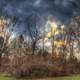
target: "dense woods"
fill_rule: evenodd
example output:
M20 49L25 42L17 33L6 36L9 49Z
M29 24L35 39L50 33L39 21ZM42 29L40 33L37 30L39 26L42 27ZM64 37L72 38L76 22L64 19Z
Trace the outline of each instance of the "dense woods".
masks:
M30 16L28 19L29 32L31 37L31 41L30 43L24 40L24 39L23 35L19 35L18 37L13 40L10 39L10 35L11 36L9 32L5 31L5 29L7 29L9 25L11 25L5 17L1 17L0 20L0 72L5 73L7 73L14 76L19 77L25 77L30 76L34 77L47 76L56 76L69 75L75 73L80 73L80 16L74 17L71 20L67 25L62 25L64 24L59 25L61 27L56 28L56 25L58 24L54 24L54 22L50 22L48 26L49 27L51 27L50 33L49 31L47 34L44 26L43 35L39 35L39 34L36 27L36 18L34 22L34 16ZM45 44L50 38L51 40L51 52L48 51L48 49L46 49ZM44 46L40 47L37 45L39 40L41 40L43 45ZM35 28L34 32L31 32L31 26L34 26ZM14 26L16 24L15 22ZM12 21L14 21L13 19Z

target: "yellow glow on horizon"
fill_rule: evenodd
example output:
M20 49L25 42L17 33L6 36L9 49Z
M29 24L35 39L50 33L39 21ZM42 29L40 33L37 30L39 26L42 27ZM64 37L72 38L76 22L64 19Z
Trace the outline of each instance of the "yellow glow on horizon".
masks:
M50 37L57 35L61 33L64 34L64 27L66 26L62 25L61 27L61 31L60 31L56 28L58 28L58 26L56 22L52 22L48 21L49 25L50 23L51 31L47 33L45 38L44 41L46 43ZM67 42L63 40L55 41L53 40L54 45L58 46L65 45L66 45Z
M54 41L54 43L55 47L56 45L59 46L66 45L68 43L65 41L60 41L62 40L58 41Z
M53 22L50 23L51 27L51 31L52 35L55 35L55 33L57 30L57 24Z

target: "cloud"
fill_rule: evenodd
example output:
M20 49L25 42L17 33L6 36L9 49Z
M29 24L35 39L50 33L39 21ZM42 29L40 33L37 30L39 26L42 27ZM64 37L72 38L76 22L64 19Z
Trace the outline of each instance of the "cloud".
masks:
M72 16L79 15L80 13L80 0L10 0L12 1L8 0L10 1L6 0L2 0L0 3L0 9L1 9L3 13L1 14L5 13L6 15L6 13L10 16L16 16L18 19L19 20L15 26L14 32L19 33L19 34L22 33L22 34L26 32L28 32L28 27L30 26L27 26L27 22L29 22L25 19L29 16L32 15L38 15L37 17L41 16L40 17L42 18L38 18L37 22L37 26L40 31L43 29L44 28L42 28L46 21L46 18L51 15L56 17L56 18L62 22L66 23ZM31 25L32 29L34 29L36 28L33 28ZM33 31L35 30L30 30Z

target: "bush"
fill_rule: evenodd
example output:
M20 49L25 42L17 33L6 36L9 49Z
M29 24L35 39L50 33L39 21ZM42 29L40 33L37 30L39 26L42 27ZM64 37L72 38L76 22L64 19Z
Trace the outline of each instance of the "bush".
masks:
M36 66L31 66L30 70L29 68L30 74L30 76L33 77L43 77L48 76L49 72L48 68L46 66L38 65L34 65Z

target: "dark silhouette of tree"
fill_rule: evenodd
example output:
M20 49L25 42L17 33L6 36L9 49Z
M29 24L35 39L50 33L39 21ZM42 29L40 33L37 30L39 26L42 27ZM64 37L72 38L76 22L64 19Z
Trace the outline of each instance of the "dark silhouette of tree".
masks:
M40 37L38 33L36 22L36 20L37 16L35 15L30 15L27 19L28 24L28 28L29 34L31 38L32 42L32 55L34 55L36 48L36 44Z
M76 42L77 40L78 43L77 47L80 48L78 46L80 46L80 16L76 16L78 17L73 17L71 20L70 24L68 25L67 34L67 38L69 43L70 49L70 59L71 61L74 57L74 49L75 51L74 46L74 42ZM76 53L75 52L75 54L76 54Z

